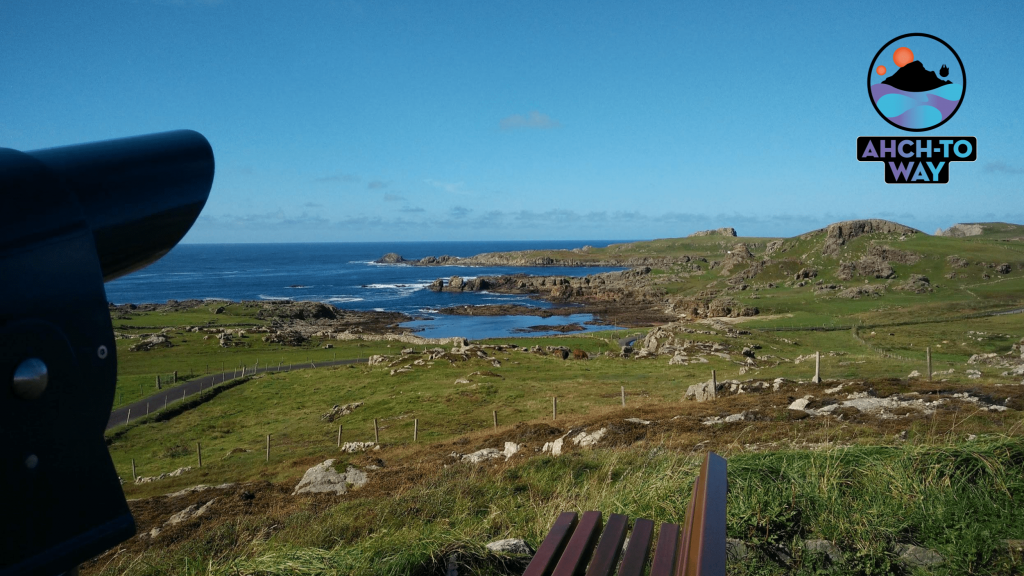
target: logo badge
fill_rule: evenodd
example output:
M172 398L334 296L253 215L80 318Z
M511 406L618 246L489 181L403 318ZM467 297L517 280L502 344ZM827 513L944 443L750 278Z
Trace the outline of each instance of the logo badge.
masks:
M867 86L872 105L881 117L892 126L908 132L925 132L943 125L955 115L962 103L966 88L966 74L960 57L946 42L930 34L912 33L893 38L877 52L869 68ZM977 157L977 139L969 136L934 136L910 138L906 137L860 137L857 141L857 160L864 162L882 162L885 167L885 182L893 184L944 184L949 182L949 165L954 162L974 162Z
M953 117L962 103L966 88L966 75L962 61L950 45L935 36L921 33L904 34L891 40L880 49L871 63L867 79L869 97L877 113L890 124L905 131L920 132L937 128Z

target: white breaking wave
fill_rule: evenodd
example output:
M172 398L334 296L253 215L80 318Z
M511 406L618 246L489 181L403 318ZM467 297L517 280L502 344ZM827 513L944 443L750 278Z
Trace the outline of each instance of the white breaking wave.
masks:
M363 301L363 298L355 297L330 297L323 301L328 302L334 302L341 303Z
M293 297L283 296L271 296L260 294L259 297L260 299L269 300L293 300Z
M365 288L384 289L412 289L416 290L428 287L430 283L402 283L400 284L368 284L364 286Z

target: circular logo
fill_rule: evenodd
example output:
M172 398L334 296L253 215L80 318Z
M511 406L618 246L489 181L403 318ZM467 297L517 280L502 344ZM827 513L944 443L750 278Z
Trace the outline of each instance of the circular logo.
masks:
M889 124L906 131L918 132L930 130L942 125L955 115L962 102L966 87L966 74L962 62L956 52L946 42L930 34L913 33L900 36L888 42L878 51L870 65L867 81L869 96L875 109Z

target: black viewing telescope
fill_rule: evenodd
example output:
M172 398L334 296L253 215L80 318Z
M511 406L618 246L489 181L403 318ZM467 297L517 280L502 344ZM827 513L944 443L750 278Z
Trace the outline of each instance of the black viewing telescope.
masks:
M178 131L25 152L0 147L0 388L0 575L61 573L133 536L136 529L103 437L116 387L116 349L104 283L153 263L173 248L190 229L208 199L215 172L211 144L197 131Z

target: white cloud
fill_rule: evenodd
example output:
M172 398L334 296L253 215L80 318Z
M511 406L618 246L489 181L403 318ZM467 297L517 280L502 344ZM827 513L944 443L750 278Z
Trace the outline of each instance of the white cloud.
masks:
M516 114L506 117L500 121L500 126L501 130L531 129L548 129L560 127L560 123L547 115L536 111L532 111L525 115Z

